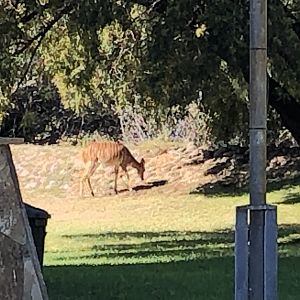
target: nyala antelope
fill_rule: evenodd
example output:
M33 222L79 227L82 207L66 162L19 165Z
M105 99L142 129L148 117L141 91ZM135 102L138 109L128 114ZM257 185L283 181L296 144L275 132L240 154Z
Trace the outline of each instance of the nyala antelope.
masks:
M100 164L108 166L113 166L115 174L114 190L116 194L118 193L117 186L118 176L120 167L124 171L127 178L127 185L130 192L132 189L128 172L126 167L130 166L136 169L142 181L144 180L145 164L145 160L142 158L140 162L137 161L126 147L120 142L110 142L106 141L104 142L93 142L83 149L81 153L81 158L84 164L85 164L85 168L80 180L80 195L83 196L83 191L84 185L87 181L91 195L94 196L94 193L91 184L90 179Z

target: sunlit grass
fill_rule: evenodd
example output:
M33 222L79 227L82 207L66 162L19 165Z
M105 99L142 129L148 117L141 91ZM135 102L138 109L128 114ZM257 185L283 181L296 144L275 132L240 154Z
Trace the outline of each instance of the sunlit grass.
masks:
M118 216L114 215L111 220L99 220L96 213L94 218L92 208L90 218L86 218L87 211L82 213L82 218L69 219L57 221L50 218L47 230L45 261L45 265L78 264L100 264L142 263L186 260L206 257L209 251L211 257L223 255L232 255L234 220L235 222L235 206L248 204L248 195L241 196L231 197L205 197L201 195L169 196L150 196L141 200L144 204L144 211L139 214L131 214L129 204L128 209ZM287 199L291 199L291 195L299 195L300 188L296 186L290 186L279 191L275 191L268 194L268 202L278 204L278 223L292 226L298 222L300 214L300 204L284 204ZM283 243L290 239L298 238L297 232L278 240ZM111 198L101 198L101 202L110 202ZM106 214L110 215L110 208L107 203ZM131 202L127 199L119 203L121 209L125 201ZM91 206L96 205L96 200L92 200Z
M111 197L77 199L72 208L80 212L73 218L67 214L59 220L55 218L50 219L47 230L44 274L51 299L187 299L233 299L234 263L233 259L235 210L236 206L248 204L248 194L236 196L219 196L187 195L181 196L153 194L142 198L129 195L125 198ZM268 202L277 205L279 229L279 299L297 299L300 291L300 275L298 271L300 267L300 188L296 185L286 185L280 189L269 192L267 196ZM104 207L104 213L99 215L100 207ZM140 209L138 213L134 210L137 205Z

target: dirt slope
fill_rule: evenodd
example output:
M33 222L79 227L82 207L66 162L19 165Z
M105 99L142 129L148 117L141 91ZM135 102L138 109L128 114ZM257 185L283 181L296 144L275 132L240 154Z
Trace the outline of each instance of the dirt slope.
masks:
M214 151L203 150L191 144L180 146L128 147L139 161L143 156L146 162L145 183L140 182L135 169L130 169L129 172L136 194L167 193L185 194L201 190L205 192L214 191L219 188L237 188L246 187L249 176L249 167L248 163L249 153L247 149L236 147L221 148ZM43 193L47 192L59 197L78 197L79 179L83 166L79 158L80 147L56 145L52 146L22 145L15 145L11 147L22 191L29 193ZM300 147L269 147L267 171L269 182L274 181L285 183L300 177ZM113 194L113 184L114 178L113 169L108 167L103 169L99 166L92 178L92 183L96 196L107 196ZM126 189L126 184L120 179L118 187L124 196L129 193Z
M19 179L22 192L47 192L59 195L76 197L78 194L80 173L82 169L82 165L79 158L79 154L80 148L72 146L59 146L15 145L11 147L14 161ZM146 185L140 182L135 170L129 170L136 191L143 190L143 193L188 193L198 187L200 183L209 183L212 179L214 175L204 176L203 174L213 163L211 159L203 163L197 163L197 159L201 161L202 154L201 150L192 145L188 145L185 147L176 147L148 149L130 148L135 157L139 160L144 157L146 164L146 171L145 175ZM92 184L97 196L105 195L109 195L113 193L113 182L114 176L111 168L102 169L100 166L92 178ZM125 191L126 185L119 179L119 189L127 195L128 191Z

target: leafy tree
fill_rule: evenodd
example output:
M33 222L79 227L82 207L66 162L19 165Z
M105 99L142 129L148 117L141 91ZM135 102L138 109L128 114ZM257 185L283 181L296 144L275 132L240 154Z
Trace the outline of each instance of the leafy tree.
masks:
M197 100L201 108L210 116L209 121L216 139L229 140L237 136L242 140L247 139L249 63L248 39L249 21L248 2L227 0L214 2L203 0L114 1L110 0L68 1L6 1L1 2L0 10L1 24L1 40L0 81L1 91L0 96L2 113L10 104L11 96L33 73L46 72L52 77L65 107L74 109L78 114L91 105L115 109L119 114L129 104L141 105L150 115L157 111L157 122L161 120L160 116L168 116L169 107L179 106L183 109L189 102ZM269 3L269 42L268 58L269 104L279 115L283 125L289 129L297 141L300 142L299 102L300 90L299 78L300 74L299 52L300 30L299 1L287 1L279 0ZM270 109L270 125L277 122L277 115Z

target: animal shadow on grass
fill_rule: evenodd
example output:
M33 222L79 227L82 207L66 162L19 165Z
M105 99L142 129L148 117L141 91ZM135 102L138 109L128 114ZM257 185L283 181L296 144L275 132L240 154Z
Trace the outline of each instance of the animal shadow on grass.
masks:
M152 181L148 182L145 184L134 186L133 189L135 191L144 190L153 189L151 188L162 186L168 183L168 181L166 180L155 180L157 181ZM121 189L123 190L119 190L119 193L127 192L129 190L127 189Z

